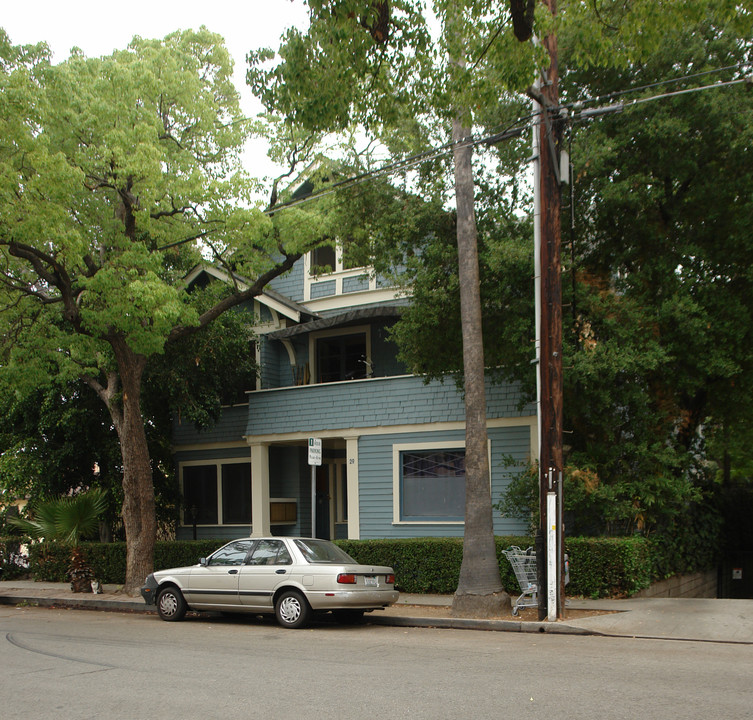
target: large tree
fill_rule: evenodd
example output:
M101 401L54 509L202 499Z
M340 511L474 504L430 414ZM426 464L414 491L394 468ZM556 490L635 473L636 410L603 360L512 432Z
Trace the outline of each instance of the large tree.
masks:
M122 505L122 462L117 435L106 407L90 389L78 381L56 382L54 368L50 368L50 382L29 388L0 384L0 414L4 419L0 432L0 491L9 496L28 499L33 504L80 491L89 487L100 487L107 490L107 508L100 518L101 539L105 540L121 535L120 509ZM255 383L255 353L250 352L251 318L247 312L230 312L224 314L201 332L169 345L164 353L151 361L145 375L142 407L152 467L158 528L168 533L174 526L181 502L172 460L172 425L174 416L203 428L210 425L219 417L222 405L243 400L245 391ZM191 294L201 308L213 299L197 289Z
M554 18L547 7L534 18L534 2L511 3L515 22L511 23L510 5L489 0L438 0L430 5L437 31L432 38L426 18L431 14L422 4L408 0L309 0L311 26L305 33L289 30L279 51L279 61L271 67L264 64L275 56L272 52L251 53L248 79L267 107L295 125L328 132L357 127L383 141L394 159L427 151L432 144L450 148L454 163L452 175L447 165L436 163L439 174L428 171L428 160L413 179L427 197L452 200L457 208L456 234L459 259L459 291L461 296L467 427L466 555L456 596L456 610L472 615L474 603L480 611L502 589L493 561L488 491L488 470L483 453L484 435L483 360L477 279L475 203L471 156L474 132L479 130L505 89L520 90L531 84L547 56L535 43L520 44L516 38L529 39L534 28L540 37L553 38L562 22L574 31L576 51L583 62L620 64L634 58L662 38L661 21L671 24L685 15L701 13L708 5L702 0L689 0L664 8L660 17L653 2L607 3L595 9L586 3L565 3L567 11ZM721 12L734 12L734 3L724 2Z
M566 270L564 280L565 410L568 474L565 502L578 513L570 518L569 531L622 533L662 531L677 536L717 466L726 480L733 476L751 429L750 341L751 169L746 157L751 143L750 96L741 80L752 49L734 25L717 20L713 22L685 22L666 30L663 44L638 63L620 68L579 68L572 55L572 42L566 34L560 42L563 101L589 108L623 101L623 112L595 120L577 116L572 131L573 191L565 196L563 251ZM487 361L530 387L531 325L533 299L529 291L533 249L522 240L501 242L510 228L496 223L495 201L478 203L485 317L497 331L485 333ZM452 258L437 238L411 264L415 303L398 324L395 334L412 367L435 375L459 365L457 334L437 319L435 309L440 304L458 318L459 310L442 278L449 276ZM442 337L440 353L425 339ZM698 90L717 81L739 83ZM685 94L650 100L678 89Z
M427 150L432 142L445 144L454 163L439 162L434 173L422 168L417 179L427 199L451 201L455 206L455 226L462 319L463 376L466 408L466 499L464 557L452 611L465 616L498 614L509 607L509 598L502 587L493 536L487 444L485 386L472 155L475 108L485 108L502 86L523 83L522 74L531 68L532 47L519 48L511 34L505 32L493 46L487 42L509 14L489 2L435 2L434 9L441 28L436 42L431 36L421 4L410 0L310 0L310 27L306 33L290 30L279 51L280 61L270 69L263 65L272 53L252 53L249 80L270 111L282 113L288 122L319 131L340 131L357 126L372 137L378 137L396 157Z
M60 381L79 379L94 390L106 407L119 440L122 461L123 517L127 543L126 591L135 592L152 567L155 527L153 474L142 413L142 381L149 364L171 344L202 329L227 310L255 297L271 279L288 270L321 232L316 218L302 209L271 219L251 202L253 185L240 166L240 153L250 128L239 107L237 93L231 82L232 63L221 38L204 29L175 33L160 41L135 38L128 48L103 58L86 58L76 50L67 61L52 66L45 47L17 48L0 31L0 240L3 342L1 372L19 387L46 380L51 362ZM186 270L207 257L248 281L201 311L192 303L182 278Z

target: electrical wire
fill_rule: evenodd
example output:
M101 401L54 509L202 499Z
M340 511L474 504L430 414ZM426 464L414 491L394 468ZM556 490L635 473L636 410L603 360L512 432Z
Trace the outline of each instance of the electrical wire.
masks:
M749 66L749 63L741 62L739 63L696 73L681 76L634 87L600 96L563 104L561 107L568 108L594 103L599 103L608 102L614 99L625 95L644 91L667 85L696 79L710 75L733 70L741 70Z
M519 136L540 122L541 112L517 118L513 123L500 132L492 132L478 138L469 138L456 143L450 142L403 159L390 162L376 169L336 182L317 192L266 209L264 213L269 215L329 196L343 190L349 189L376 178L408 171L421 164L435 160L451 153L454 148L473 147L481 145L491 145ZM622 111L636 105L677 96L733 85L752 82L748 76L738 79L664 93L637 99L625 104L621 103L603 108L601 112L588 111L588 115L580 116L574 113L568 118L572 122L582 122L598 115ZM571 109L675 83L695 79L712 74L747 67L747 63L737 64L653 83L571 103L562 104L553 110Z

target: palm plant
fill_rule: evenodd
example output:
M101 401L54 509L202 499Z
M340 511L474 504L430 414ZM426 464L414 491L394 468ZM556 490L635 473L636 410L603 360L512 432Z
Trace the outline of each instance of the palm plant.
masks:
M93 488L81 494L69 497L63 497L41 503L33 508L30 519L16 517L8 518L8 522L34 538L60 542L71 547L71 557L68 574L73 592L91 592L91 582L94 576L80 547L80 542L98 528L98 518L107 508L106 491L98 488Z

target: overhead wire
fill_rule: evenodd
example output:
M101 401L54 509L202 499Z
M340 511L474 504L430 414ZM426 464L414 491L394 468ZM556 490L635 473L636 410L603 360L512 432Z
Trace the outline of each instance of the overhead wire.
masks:
M380 167L336 182L308 195L285 202L264 210L265 214L269 215L326 197L346 189L352 188L376 178L409 171L417 166L450 154L455 148L472 147L483 145L492 145L521 135L537 123L541 112L519 117L501 131L488 133L480 137L472 137L456 142L449 142L407 157L389 162ZM633 106L667 98L732 85L751 82L750 76L735 79L639 98L625 104L621 103L603 108L598 113L593 110L574 113L568 118L570 122L581 122L601 114L625 110ZM673 78L619 91L596 97L559 105L560 109L572 109L675 83L696 79L708 75L735 69L743 69L748 63L738 64ZM488 43L486 50L493 43L494 37Z

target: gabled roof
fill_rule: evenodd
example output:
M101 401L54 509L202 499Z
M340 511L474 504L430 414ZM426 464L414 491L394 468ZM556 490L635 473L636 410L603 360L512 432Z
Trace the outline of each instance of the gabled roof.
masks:
M310 318L317 318L317 315L298 303L271 289L266 288L254 298L262 304L297 323L303 322ZM228 284L232 284L234 280L242 289L246 289L252 285L251 281L237 274L233 274L232 278L226 270L207 264L198 264L184 278L185 285L191 285L203 274L207 275Z

